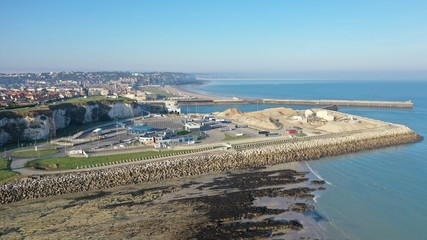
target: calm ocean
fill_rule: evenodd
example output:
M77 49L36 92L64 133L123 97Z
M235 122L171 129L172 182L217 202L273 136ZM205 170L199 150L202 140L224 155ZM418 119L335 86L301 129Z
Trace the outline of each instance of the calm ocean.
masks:
M317 199L316 208L320 215L329 221L322 226L332 239L427 239L427 141L423 142L352 154L307 162L313 171L331 184ZM349 81L264 81L216 80L200 86L192 87L188 90L220 96L232 97L308 99L386 100L414 101L414 108L409 110L361 108L339 108L339 111L406 125L422 135L427 137L427 82ZM191 113L196 111L205 113L217 111L222 111L232 106L193 106L188 109ZM250 111L278 106L257 104L259 105L239 105L233 106L245 111ZM299 109L308 108L303 106L290 106ZM187 111L185 106L182 111Z

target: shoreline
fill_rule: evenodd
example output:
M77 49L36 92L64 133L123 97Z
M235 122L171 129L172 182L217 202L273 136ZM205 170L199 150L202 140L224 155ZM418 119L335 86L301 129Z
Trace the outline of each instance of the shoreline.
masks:
M201 92L193 91L189 90L185 88L181 87L181 85L166 85L165 88L166 89L171 92L177 94L175 95L183 96L187 96L191 98L199 99L214 100L230 100L230 99L223 96L221 96L213 95ZM202 82L204 83L192 84L186 84L189 85L195 85L193 86L206 84L206 82Z
M0 186L0 204L5 204L4 209L10 211L16 206L29 206L50 200L36 200L45 197L57 200L58 212L63 213L77 209L76 218L86 218L82 213L83 205L90 207L102 217L118 210L133 216L143 212L145 218L138 217L139 221L150 221L161 213L163 217L172 218L166 225L141 229L137 233L148 237L161 236L165 239L172 239L171 232L164 229L173 228L175 233L186 238L197 236L250 236L267 237L267 233L272 232L273 236L301 237L326 239L327 232L313 216L320 216L328 225L328 220L319 215L313 204L320 192L326 189L328 183L311 170L308 164L304 165L304 161L403 144L413 143L424 139L416 133L403 125L394 125L384 130L366 131L344 135L340 134L332 134L322 138L315 138L292 142L277 141L268 145L258 144L243 149L219 152L214 154L180 158L152 163L84 172L41 176L37 178L20 180ZM21 210L26 213L37 218L45 211L39 207L37 211ZM292 168L282 168L286 165L293 163L298 164L297 172L289 174ZM138 184L153 184L161 187L137 189L142 187ZM129 225L122 219L116 219L114 226ZM115 234L122 237L127 231L116 229ZM213 182L196 181L204 178L212 178ZM181 182L181 185L167 186L172 182ZM198 195L191 190L183 191L190 188L199 190ZM16 226L10 226L0 230L4 232ZM9 219L10 225L16 224L15 219ZM277 186L287 181L290 186ZM213 189L220 190L219 194L212 194ZM32 234L43 234L44 229ZM190 227L191 231L180 231ZM292 185L294 182L302 185ZM23 231L24 237L27 232ZM305 166L308 170L304 172Z
M59 235L66 239L72 236L80 238L92 232L95 238L105 238L113 236L124 238L131 231L135 239L195 239L201 236L205 237L214 234L213 238L219 238L217 234L233 235L237 238L244 236L267 236L271 230L275 237L284 237L312 239L327 239L326 233L312 215L317 213L313 202L308 195L319 195L323 184L313 183L317 178L310 174L302 162L294 162L277 165L255 170L226 172L168 180L157 183L151 183L113 188L105 190L54 196L49 197L42 201L36 199L23 201L3 206L4 215L0 219L5 223L0 232L5 232L9 229L20 228L19 232L10 231L3 236L7 239L16 239L30 236L35 239L44 238L55 238ZM61 223L67 225L73 224L74 228L57 228ZM44 222L58 222L58 224L44 226ZM33 220L40 218L40 214L44 217L42 222ZM288 224L288 220L295 223L294 227ZM251 221L241 225L243 219ZM86 219L90 218L91 224L87 225ZM276 220L268 221L273 215ZM325 218L322 223L328 223ZM47 212L55 214L43 214Z
M384 147L421 141L423 138L405 126L399 126L395 128L381 131L362 132L345 136L334 136L324 139L313 139L304 141L274 144L266 146L255 145L248 149L226 151L215 154L185 157L158 162L99 170L58 175L46 175L36 179L19 180L14 182L4 184L0 186L0 204L48 196L105 189L114 187L151 182L158 182L168 179L181 178L187 176L194 176L203 174L255 168L289 162L313 160L328 156L332 156L372 149L376 149Z

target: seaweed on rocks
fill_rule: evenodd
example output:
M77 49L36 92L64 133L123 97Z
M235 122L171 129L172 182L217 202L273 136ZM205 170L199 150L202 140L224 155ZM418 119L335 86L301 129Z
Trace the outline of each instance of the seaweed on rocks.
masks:
M297 231L303 228L302 224L296 220L283 221L275 220L269 218L258 222L236 222L223 224L219 227L211 225L206 227L204 230L196 234L195 238L200 239L250 239L262 237L267 238L272 236L273 231L281 230L286 229L296 230Z
M288 170L266 171L255 172L241 173L235 173L231 174L227 177L223 177L215 178L212 183L205 184L198 189L204 188L219 189L228 189L232 188L241 189L251 189L258 188L266 186L279 185L284 185L304 182L308 180L305 176L306 173L287 169Z
M265 197L275 198L279 197L287 199L306 199L315 189L304 187L296 187L287 189L288 186L295 183L307 182L305 176L307 173L290 170L278 170L276 171L262 171L256 172L234 173L230 174L226 177L221 177L215 178L213 182L205 183L201 187L197 187L201 190L208 189L225 190L221 194L174 200L187 203L205 213L209 221L197 227L193 237L197 239L250 239L263 237L264 238L272 236L273 233L279 231L296 231L300 230L304 227L298 220L290 219L275 219L271 216L276 216L291 211L299 213L313 210L313 207L306 203L290 203L288 208L270 208L266 206L260 206L254 205L255 200Z
M315 180L311 181L311 184L314 185L324 185L325 183L325 181L323 180Z

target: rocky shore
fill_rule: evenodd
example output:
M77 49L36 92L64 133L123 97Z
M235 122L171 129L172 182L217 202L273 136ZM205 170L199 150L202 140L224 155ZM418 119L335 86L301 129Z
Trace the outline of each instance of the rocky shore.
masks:
M1 206L0 222L5 223L0 226L0 239L8 239L99 239L260 239L270 237L277 239L328 239L318 224L324 223L327 219L312 217L317 215L312 199L320 187L309 183L312 177L301 164L293 162L251 170L241 170L168 180L157 183L141 184L88 192L55 196L44 198L17 202Z
M62 194L96 190L141 183L154 182L170 179L216 172L222 172L231 170L256 168L267 165L273 165L287 162L311 160L323 157L338 155L370 149L375 149L395 145L416 142L422 140L421 136L404 126L394 125L385 130L355 133L347 136L327 136L321 138L304 141L290 142L278 145L263 146L252 149L246 149L239 151L225 151L221 153L194 157L178 158L172 161L165 161L140 165L134 165L109 169L50 176L42 176L37 179L25 179L5 184L0 187L0 203L8 203L22 200Z

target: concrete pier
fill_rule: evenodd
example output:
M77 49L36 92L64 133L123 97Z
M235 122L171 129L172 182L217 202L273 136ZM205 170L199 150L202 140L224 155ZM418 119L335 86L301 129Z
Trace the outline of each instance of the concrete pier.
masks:
M320 106L335 105L339 106L360 107L367 107L388 108L413 108L413 101L375 101L353 100L289 100L285 100L263 99L263 103L274 104L300 105L311 105Z
M178 103L182 105L225 105L248 104L273 104L296 105L319 106L327 106L331 105L351 107L362 107L385 108L402 108L409 109L413 108L413 101L376 101L354 100L306 100L284 99L249 99L227 100L193 99L186 99L184 100L178 100Z

